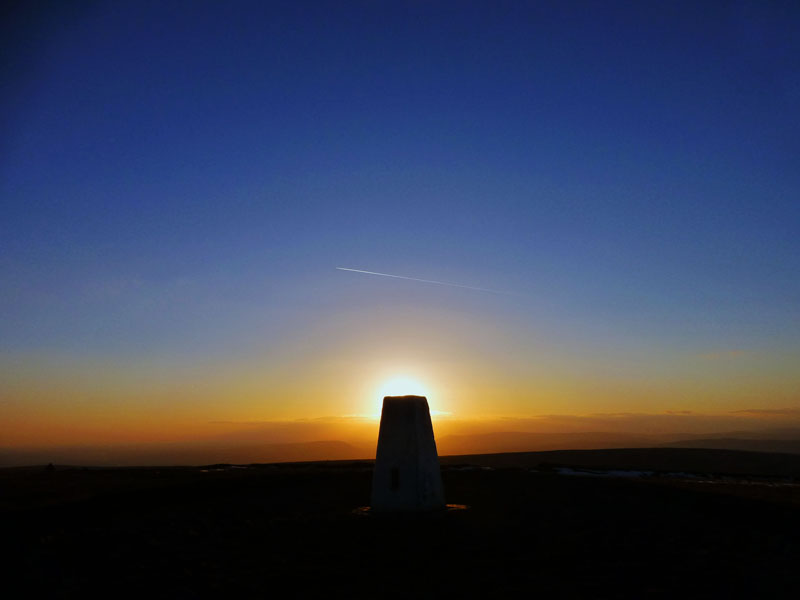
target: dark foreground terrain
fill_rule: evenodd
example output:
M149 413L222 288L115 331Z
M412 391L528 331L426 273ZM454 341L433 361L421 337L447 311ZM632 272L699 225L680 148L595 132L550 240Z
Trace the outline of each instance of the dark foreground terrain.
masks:
M447 502L469 504L469 510L418 518L384 518L353 514L353 509L370 503L371 462L135 469L27 468L0 470L0 511L9 558L5 559L4 597L88 597L339 597L434 596L636 598L714 597L795 598L800 581L800 457L701 450L656 450L553 452L442 458Z

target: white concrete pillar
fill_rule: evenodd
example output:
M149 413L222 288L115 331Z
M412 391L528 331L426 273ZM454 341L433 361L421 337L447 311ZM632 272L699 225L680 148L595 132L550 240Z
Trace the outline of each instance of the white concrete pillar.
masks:
M375 467L373 477L371 505L374 512L413 511L424 511L444 509L445 505L441 474L427 399L420 396L386 396L383 401Z

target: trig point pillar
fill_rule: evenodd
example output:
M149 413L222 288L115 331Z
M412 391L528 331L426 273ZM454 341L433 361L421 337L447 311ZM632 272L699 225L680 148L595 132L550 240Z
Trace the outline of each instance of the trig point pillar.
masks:
M440 468L427 399L421 396L386 396L383 401L375 467L373 477L371 505L374 512L421 511L444 509L445 505Z

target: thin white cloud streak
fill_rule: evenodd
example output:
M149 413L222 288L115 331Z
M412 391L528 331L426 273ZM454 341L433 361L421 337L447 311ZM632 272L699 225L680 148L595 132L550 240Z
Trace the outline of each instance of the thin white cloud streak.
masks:
M337 270L357 273L406 280L418 282L459 288L496 294L510 294L508 292L490 289L459 284L447 282L410 277L356 269L340 267L336 267Z

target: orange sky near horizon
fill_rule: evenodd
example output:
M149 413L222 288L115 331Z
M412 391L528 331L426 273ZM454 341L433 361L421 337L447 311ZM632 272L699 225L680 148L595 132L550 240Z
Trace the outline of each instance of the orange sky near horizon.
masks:
M157 360L122 364L113 360L71 359L60 361L21 357L2 373L0 416L3 426L1 446L181 441L212 438L224 429L219 423L287 422L327 418L334 425L325 432L332 436L348 418L376 419L383 394L417 393L426 395L440 429L467 430L481 421L495 427L507 417L517 425L541 415L584 416L615 413L658 414L687 412L723 417L750 409L777 410L797 407L798 376L792 369L794 356L767 356L743 352L668 357L660 353L650 357L636 356L637 368L622 366L608 356L561 356L523 349L492 356L505 343L494 334L480 329L468 333L458 327L443 333L441 323L426 336L399 328L389 349L377 342L374 335L348 340L334 334L336 350L323 343L305 351L290 349L280 358L270 354L242 357L233 362L161 363ZM564 423L540 422L546 432L564 430ZM385 387L400 378L401 386ZM373 344L375 351L369 353L364 347ZM514 339L504 341L513 348Z

